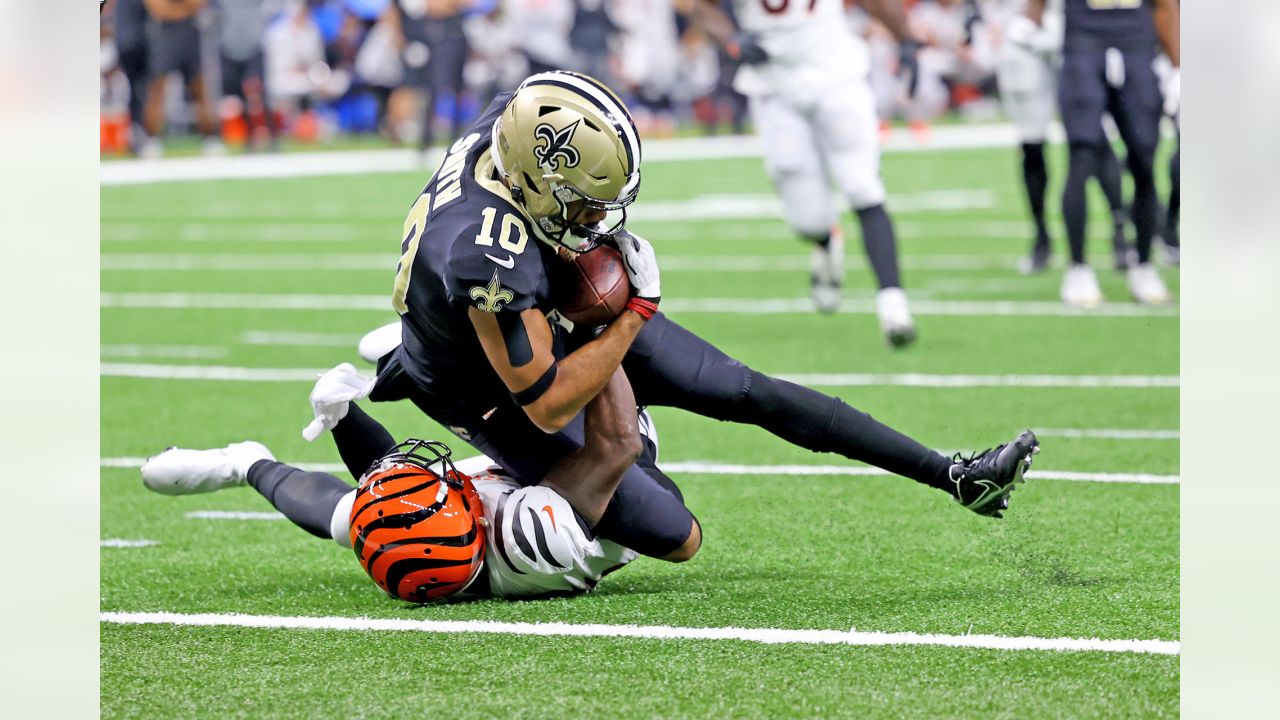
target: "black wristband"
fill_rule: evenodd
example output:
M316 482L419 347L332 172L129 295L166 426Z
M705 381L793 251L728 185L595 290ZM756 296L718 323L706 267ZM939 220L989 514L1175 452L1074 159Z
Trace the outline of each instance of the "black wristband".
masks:
M537 401L553 383L558 371L558 363L553 362L547 370L529 387L519 392L511 393L511 397L521 406L527 406Z

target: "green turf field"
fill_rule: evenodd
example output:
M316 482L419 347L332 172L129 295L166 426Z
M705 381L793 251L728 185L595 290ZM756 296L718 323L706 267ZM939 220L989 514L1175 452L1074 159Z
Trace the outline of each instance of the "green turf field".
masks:
M1098 196L1090 235L1108 304L1100 313L1065 315L1057 302L1059 271L1028 279L1012 270L1029 237L1013 149L889 153L883 166L922 339L905 352L887 350L867 309L873 293L851 218L847 313L821 317L804 311L806 253L777 218L667 220L643 207L687 209L691 200L766 202L771 189L758 159L648 165L633 229L654 240L671 316L758 370L800 376L938 449L979 451L1027 426L1042 432L1043 451L1003 522L974 517L934 491L899 478L850 474L680 473L675 476L704 528L704 549L686 566L640 559L579 599L410 607L382 597L349 553L280 521L191 519L188 511L271 511L251 488L177 499L153 495L141 486L135 461L168 445L212 447L247 438L261 440L286 462L337 463L331 442L304 443L298 432L310 419L307 372L355 358L354 343L365 330L394 319L388 303L403 218L426 173L153 184L102 189L102 538L155 544L101 549L102 611L695 627L756 628L1178 641L1178 311L1137 309L1106 260L1108 227ZM101 698L104 717L1006 717L1158 717L1178 714L1177 654L757 643L746 641L145 625L103 624ZM854 466L843 458L800 451L762 432L658 408L663 463ZM448 439L462 457L471 451L406 404L370 408L396 435ZM173 379L184 367L282 370L282 381ZM1177 296L1177 271L1161 272Z

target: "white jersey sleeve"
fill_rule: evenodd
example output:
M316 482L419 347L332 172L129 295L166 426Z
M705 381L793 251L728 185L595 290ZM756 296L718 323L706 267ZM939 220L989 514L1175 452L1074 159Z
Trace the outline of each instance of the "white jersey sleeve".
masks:
M626 564L637 556L635 552L612 542L592 537L579 523L572 507L561 495L545 485L522 487L515 482L496 473L497 467L488 472L472 475L473 483L484 507L484 515L488 526L485 569L492 595L496 597L523 597L558 593L591 591L604 575Z
M842 83L865 80L869 72L869 53L864 41L849 27L842 0L734 0L734 8L740 30L753 36L768 54L768 62L756 65L740 65L734 80L735 89L746 95L785 93L810 95Z

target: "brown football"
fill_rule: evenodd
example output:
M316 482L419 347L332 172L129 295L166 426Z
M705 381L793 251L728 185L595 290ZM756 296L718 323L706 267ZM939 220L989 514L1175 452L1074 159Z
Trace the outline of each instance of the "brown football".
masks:
M567 293L559 308L562 315L576 324L591 325L600 325L609 323L623 311L631 295L631 289L620 252L611 246L603 245L577 256L572 262L574 269L570 276L577 282Z

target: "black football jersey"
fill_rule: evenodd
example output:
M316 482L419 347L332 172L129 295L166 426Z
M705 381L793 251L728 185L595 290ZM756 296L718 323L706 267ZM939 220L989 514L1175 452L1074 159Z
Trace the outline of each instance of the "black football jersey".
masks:
M497 96L477 121L452 146L415 203L405 223L402 252L393 295L393 305L402 317L403 349L400 362L433 407L422 408L441 421L459 425L475 421L497 405L511 402L508 391L484 354L467 311L472 306L491 313L516 313L531 308L552 310L551 274L567 267L535 234L528 217L516 206L508 189L498 180L489 151L492 126L511 97L510 93Z
M1065 25L1064 50L1068 52L1075 50L1094 50L1112 47L1124 50L1154 50L1157 43L1154 25L1152 0L1065 0Z

